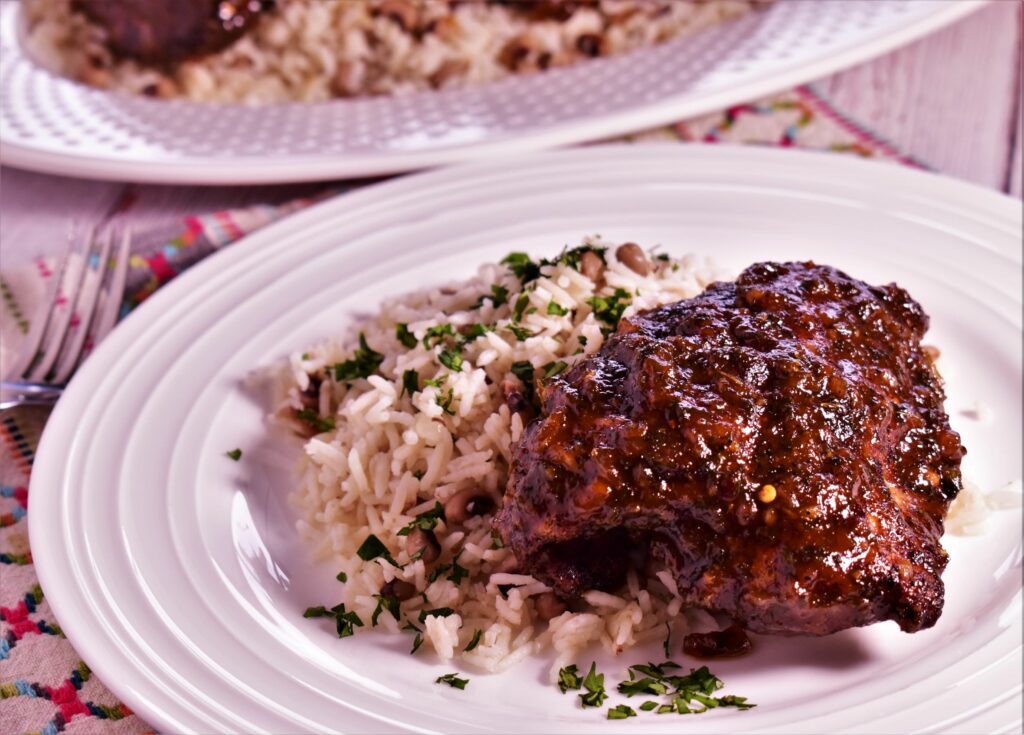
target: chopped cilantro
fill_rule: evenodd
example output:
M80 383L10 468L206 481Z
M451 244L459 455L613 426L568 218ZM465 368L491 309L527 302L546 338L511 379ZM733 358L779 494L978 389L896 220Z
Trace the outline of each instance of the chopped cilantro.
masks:
M450 369L454 372L459 372L463 363L462 355L456 350L443 350L438 356L438 360L446 367Z
M435 401L447 415L455 415L455 410L450 407L454 399L454 394L453 389L449 389L444 395L440 393L436 396Z
M333 366L335 381L347 381L359 378L365 378L376 372L383 361L384 356L370 348L366 341L365 335L361 332L359 336L359 347L355 352L352 359L344 361Z
M489 331L493 331L493 326L480 323L475 323L460 328L458 341L464 344L472 341L484 335Z
M305 361L310 359L310 353L306 352L305 352L301 354L301 359Z
M425 348L430 349L435 345L444 341L445 337L454 337L454 331L451 324L447 323L446 324L438 325L428 328L423 339L423 344Z
M525 292L520 294L515 303L512 312L513 320L517 322L521 321L525 310L529 303L529 294Z
M415 654L423 642L422 633L417 631L413 644L410 654Z
M666 657L670 656L671 627L670 623L666 622L666 636L663 642L663 649Z
M547 310L547 315L554 315L563 316L569 313L569 309L560 305L553 300L548 303Z
M379 557L391 562L394 566L398 566L385 545L379 538L372 534L370 534L357 550L357 555L364 561L370 561Z
M670 256L666 253L661 253L654 256L657 260L664 262L669 262Z
M595 296L587 300L588 304L592 306L595 318L605 323L612 329L616 328L625 310L631 302L632 298L627 290L620 288L616 288L613 294L608 296Z
M417 371L413 369L403 371L402 384L402 391L399 397L407 393L411 398L415 393L419 391L419 376Z
M601 258L602 262L606 262L604 254L608 248L589 245L582 245L571 249L564 249L554 261L541 260L541 266L545 265L564 264L574 269L579 270L580 265L583 255L588 252L592 252Z
M450 673L437 678L434 683L443 683L457 689L464 690L469 682L469 680L458 678L456 673Z
M459 565L456 558L451 565L451 572L448 576L447 579L458 585L463 579L469 575L469 570L466 568Z
M620 704L613 708L609 708L607 715L607 719L612 720L624 719L637 716L637 713L632 709L626 705Z
M391 614L397 622L400 618L399 607L399 601L395 596L375 595L377 602L376 607L371 617L371 623L374 628L378 623L378 619L381 614L385 610Z
M508 267L516 276L523 283L536 279L540 274L540 266L531 259L528 254L521 252L511 252L504 258L500 262Z
M521 341L533 336L534 336L532 332L525 328L510 323L505 327L514 334L517 339Z
M643 711L651 711L658 707L658 702L650 700L643 703L639 708Z
M473 308L478 308L482 306L485 300L492 300L492 305L496 308L507 303L508 289L497 284L491 284L491 295L481 295Z
M428 616L441 617L446 617L451 615L455 612L452 608L445 607L426 610L422 610L418 617L419 623L425 623L425 621Z
M346 583L348 578L346 572L342 571L336 575L336 578L339 582Z
M586 689L586 693L580 694L583 707L600 707L607 698L607 693L604 686L604 674L597 674L596 665L594 661L582 683L584 689Z
M335 427L335 423L333 417L323 417L311 409L302 409L297 412L297 417L321 433L333 430Z
M756 707L756 705L747 703L747 699L748 698L734 695L727 695L717 699L719 705L728 707L729 706L736 707L742 710L744 710Z
M436 500L434 508L417 515L415 519L402 528L397 533L398 536L408 536L416 527L425 531L432 531L436 526L439 520L443 520L445 516L442 504Z
M470 641L464 649L463 648L464 652L468 652L473 650L479 645L483 632L481 629L476 629Z
M629 697L639 694L663 695L668 693L668 686L663 682L650 677L646 677L638 680L621 682L618 686L618 691L623 694Z
M342 603L332 608L328 609L323 606L310 607L304 611L303 617L310 618L331 617L335 619L337 632L339 638L343 638L348 637L354 634L354 627L363 627L363 623L356 613L352 612L346 612L345 604Z
M242 455L242 449L237 448L226 452L226 456L235 461L239 461Z
M511 366L511 372L517 377L526 385L532 385L534 377L534 366L528 361L516 361Z
M573 664L566 667L561 668L558 674L558 687L563 694L571 689L576 690L580 689L582 681L578 673L577 666Z
M303 614L303 618L311 618L328 617L332 614L323 606L316 606L314 607L310 607L305 610Z
M428 580L431 584L451 569L452 564L442 564L434 568L428 577Z
M562 361L552 361L543 366L543 375L544 379L548 379L557 375L564 371L568 366L566 362Z
M586 336L582 335L580 335L576 337L579 344L579 345L585 347L587 344L587 340Z
M416 337L410 332L406 323L396 323L396 337L401 344L410 349L415 347L417 343Z

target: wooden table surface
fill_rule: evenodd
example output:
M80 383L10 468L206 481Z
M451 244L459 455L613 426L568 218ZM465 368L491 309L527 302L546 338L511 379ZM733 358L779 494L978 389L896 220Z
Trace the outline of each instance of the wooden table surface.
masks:
M958 23L897 51L815 83L816 88L850 116L878 132L901 149L941 172L1021 197L1021 63L1022 3L1018 0L998 0ZM325 184L276 186L199 187L135 186L138 199L126 214L112 212L126 190L125 184L76 180L26 172L0 167L0 255L10 263L58 248L71 220L88 223L113 220L139 228L153 227L181 216L258 202L278 202L322 190Z

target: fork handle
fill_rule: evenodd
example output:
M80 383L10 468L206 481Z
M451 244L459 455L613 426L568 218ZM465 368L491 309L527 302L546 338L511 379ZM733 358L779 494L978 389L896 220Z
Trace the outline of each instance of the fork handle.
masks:
M21 405L31 405L46 406L55 404L63 392L63 387L37 383L10 381L1 381L0 386L0 410L4 410Z

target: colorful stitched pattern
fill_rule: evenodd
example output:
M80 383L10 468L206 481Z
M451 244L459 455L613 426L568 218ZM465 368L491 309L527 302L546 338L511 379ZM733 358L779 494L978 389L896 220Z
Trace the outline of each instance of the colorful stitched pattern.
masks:
M46 415L22 409L0 416L0 733L134 735L150 729L102 685L79 658L54 619L34 573L27 531L28 487L34 451ZM814 89L803 87L772 98L627 137L631 141L698 141L706 143L743 143L828 150L922 167L921 163L901 154L893 146L833 109ZM342 191L335 187L317 198L188 217L173 227L136 235L129 263L129 279L122 313L126 313L187 267L239 237L319 199ZM3 274L0 284L0 352L16 355L53 264L51 260L39 259L19 270ZM131 189L116 209L127 210L136 202Z

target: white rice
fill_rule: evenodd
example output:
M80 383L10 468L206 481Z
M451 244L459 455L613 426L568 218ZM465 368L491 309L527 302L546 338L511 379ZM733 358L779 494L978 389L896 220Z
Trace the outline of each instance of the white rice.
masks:
M534 598L549 589L531 576L514 573L514 558L491 537L490 514L449 526L442 520L434 530L443 551L435 564L410 559L398 531L420 514L466 489L482 490L500 504L508 473L509 449L524 427L520 415L511 413L502 396L502 381L519 382L512 372L513 362L530 362L537 372L556 360L570 364L599 350L603 341L602 325L587 300L623 289L631 301L624 314L694 296L721 274L707 261L691 256L678 260L652 259L653 272L643 277L618 262L611 247L599 287L568 264L546 265L524 293L519 280L505 265L484 264L472 279L387 300L375 317L359 325L368 345L384 357L376 374L347 383L328 379L309 394L326 367L351 358L358 341L350 337L322 344L290 358L280 418L294 424L296 409L314 405L338 427L308 439L301 471L302 481L292 499L301 516L299 531L320 556L348 574L342 601L368 625L382 584L395 578L405 580L422 593L401 604L402 622L411 621L442 660L454 659L487 671L500 671L539 651L555 653L554 672L592 642L616 653L645 640L663 639L670 628L683 633L682 604L672 579L631 580L618 594L588 591L577 608L545 624L535 611ZM428 328L451 324L456 328L479 323L498 327L461 345L463 363L458 371L442 366L438 358L444 345L423 346ZM364 563L355 553L371 532L386 544L398 567L379 559ZM507 328L521 292L529 302L517 325L533 333L521 341ZM431 582L431 571L456 559L468 574L456 584L443 574ZM411 397L402 391L404 371L416 369L421 390ZM410 349L396 338L396 323L406 323L418 342ZM421 610L451 607L456 614L417 621ZM488 299L494 287L508 289L507 301L496 306ZM399 630L399 624L385 611L377 621L385 630ZM551 300L570 310L564 315L547 313ZM469 653L464 650L476 631L482 631L479 644ZM439 385L423 386L427 379L438 379ZM586 245L602 246L594 237Z
M200 101L266 103L289 101L320 101L336 97L402 93L491 81L512 74L568 65L590 57L583 49L599 49L600 55L617 54L690 33L736 17L769 0L602 0L591 7L578 7L565 19L535 19L527 7L473 2L454 4L444 0L282 0L239 40L222 51L175 65L169 70L119 58L111 51L103 28L72 8L72 0L23 0L28 22L27 45L33 57L53 71L96 86L163 97L181 96ZM401 17L415 18L415 27L407 28Z

